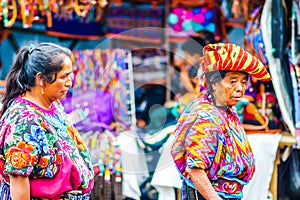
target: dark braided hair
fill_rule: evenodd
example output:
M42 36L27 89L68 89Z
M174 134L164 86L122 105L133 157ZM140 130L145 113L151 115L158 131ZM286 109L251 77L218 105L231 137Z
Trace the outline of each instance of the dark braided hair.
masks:
M42 73L42 77L45 82L50 83L55 82L57 73L61 70L65 60L65 56L71 57L71 51L64 47L57 45L53 43L41 43L36 47L30 46L32 47L26 46L22 48L18 51L13 64L8 74L7 79L6 90L2 100L3 105L1 110L0 117L1 117L10 105L14 99L20 95L23 95L26 91L30 91L31 88L35 86L35 81L37 73Z

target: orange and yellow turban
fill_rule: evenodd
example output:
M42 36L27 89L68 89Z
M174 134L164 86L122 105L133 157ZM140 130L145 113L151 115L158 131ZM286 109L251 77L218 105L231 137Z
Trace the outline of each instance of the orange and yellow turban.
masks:
M214 44L210 44L206 45L203 49L203 57L201 63L201 67L203 72L210 72L220 70L240 71L248 73L258 80L267 81L271 80L270 75L265 67L260 60L246 51L242 48L237 45L229 43L218 43Z

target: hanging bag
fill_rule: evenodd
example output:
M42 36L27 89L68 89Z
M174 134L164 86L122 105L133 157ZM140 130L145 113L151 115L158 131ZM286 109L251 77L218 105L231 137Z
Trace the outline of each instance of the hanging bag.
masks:
M255 56L260 59L260 60L266 67L268 64L268 62L265 50L265 46L263 40L261 27L260 22L261 14L263 6L260 6L253 10L254 11L250 14L249 18L246 23L244 41L244 48L251 54Z
M74 125L79 131L87 132L93 130L98 130L102 128L101 123L108 125L114 120L113 112L114 110L114 104L115 98L110 92L103 89L96 89L96 90L72 96L66 98L61 101L65 109L66 113L69 113L77 109L81 109L86 116L86 118Z
M287 189L288 194L294 197L293 199L299 199L300 195L300 174L299 155L299 150L297 149L293 149L291 153L290 158L289 175L289 183Z

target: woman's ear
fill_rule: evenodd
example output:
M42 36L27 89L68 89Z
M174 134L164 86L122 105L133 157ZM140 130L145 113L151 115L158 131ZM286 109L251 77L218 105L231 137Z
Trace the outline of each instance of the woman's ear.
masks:
M213 91L216 91L217 85L217 83L216 82L212 84L212 87Z
M45 87L46 85L44 81L43 76L41 72L38 72L36 76L36 84L41 87Z

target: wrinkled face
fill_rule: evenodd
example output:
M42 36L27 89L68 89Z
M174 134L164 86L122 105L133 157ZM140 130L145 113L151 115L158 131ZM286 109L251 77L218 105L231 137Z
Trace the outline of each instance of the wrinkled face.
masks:
M72 85L71 77L72 71L72 63L71 59L67 56L65 56L65 61L62 67L61 71L58 72L56 80L52 83L46 84L46 87L44 88L45 96L47 96L51 101L55 101L63 98L67 93L69 89Z
M241 99L244 95L245 91L247 87L247 75L243 73L237 72L228 72L222 80L222 81L215 83L212 85L213 89L213 93L216 99L216 105L219 106L226 106L231 107L237 104Z

